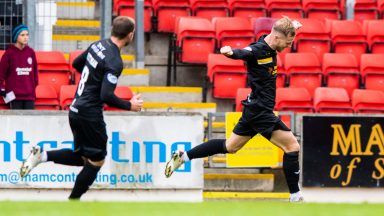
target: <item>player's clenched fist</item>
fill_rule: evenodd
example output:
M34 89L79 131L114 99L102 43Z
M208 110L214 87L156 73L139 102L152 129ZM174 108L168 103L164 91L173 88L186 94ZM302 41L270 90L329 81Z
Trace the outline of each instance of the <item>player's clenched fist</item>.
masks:
M131 111L135 111L136 112L141 111L141 110L143 106L143 100L141 99L141 95L139 94L135 95L134 95L130 101L131 105Z
M220 53L226 55L227 56L231 56L233 53L232 48L229 46L225 46L220 49Z

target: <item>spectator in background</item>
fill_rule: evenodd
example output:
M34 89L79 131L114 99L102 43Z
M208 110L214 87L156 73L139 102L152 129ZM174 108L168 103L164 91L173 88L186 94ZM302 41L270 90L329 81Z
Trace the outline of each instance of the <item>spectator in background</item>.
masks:
M36 97L35 93L35 89L38 84L38 74L36 57L33 49L28 46L29 36L28 27L22 24L13 29L12 34L12 42L14 43L7 48L0 62L0 92L1 96L6 96L7 93L13 92L16 98L10 102L10 109L34 109L34 102Z

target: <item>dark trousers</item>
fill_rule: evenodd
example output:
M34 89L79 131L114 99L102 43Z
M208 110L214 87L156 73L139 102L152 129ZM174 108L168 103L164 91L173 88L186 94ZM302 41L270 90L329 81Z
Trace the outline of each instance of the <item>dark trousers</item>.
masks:
M30 109L34 109L35 107L35 102L32 100L15 100L10 102L10 109L26 110Z

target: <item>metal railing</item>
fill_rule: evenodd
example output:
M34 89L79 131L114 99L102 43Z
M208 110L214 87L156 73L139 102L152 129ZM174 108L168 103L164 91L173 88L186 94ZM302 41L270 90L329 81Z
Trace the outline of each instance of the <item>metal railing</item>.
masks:
M23 22L23 10L22 1L20 0L0 0L0 50L2 50L6 49L8 45L12 43L12 29Z

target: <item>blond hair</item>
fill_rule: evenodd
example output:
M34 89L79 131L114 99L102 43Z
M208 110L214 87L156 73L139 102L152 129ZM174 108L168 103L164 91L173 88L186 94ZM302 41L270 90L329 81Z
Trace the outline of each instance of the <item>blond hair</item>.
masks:
M287 17L283 17L275 22L272 28L273 30L281 33L285 36L289 36L291 37L295 36L296 32L296 29L292 20Z

